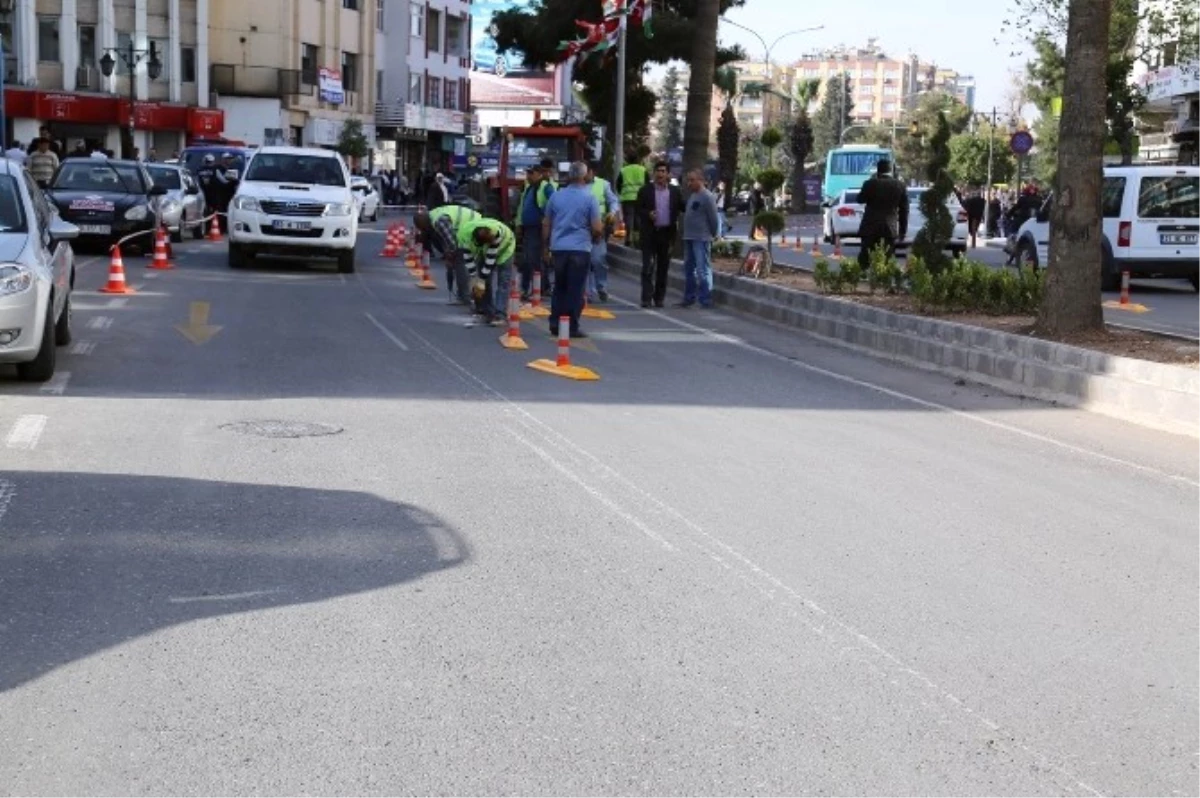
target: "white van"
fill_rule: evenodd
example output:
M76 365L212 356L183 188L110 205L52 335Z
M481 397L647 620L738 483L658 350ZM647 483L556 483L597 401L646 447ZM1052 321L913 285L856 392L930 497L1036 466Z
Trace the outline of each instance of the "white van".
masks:
M1195 289L1200 290L1200 166L1105 166L1102 191L1103 235L1102 290L1111 291L1120 289L1121 272L1128 271L1132 277L1188 278ZM1051 195L1034 217L1023 224L1018 232L1016 247L1020 263L1036 267L1048 264L1049 214L1053 199Z
M228 260L231 268L240 268L259 254L272 254L335 258L341 274L355 271L355 250L358 230L359 204L351 191L351 176L342 158L335 152L323 149L268 146L256 150L250 159L228 210Z

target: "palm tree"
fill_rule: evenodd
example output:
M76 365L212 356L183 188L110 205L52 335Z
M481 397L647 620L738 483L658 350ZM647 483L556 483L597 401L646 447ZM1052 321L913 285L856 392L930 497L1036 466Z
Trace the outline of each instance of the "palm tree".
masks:
M820 89L821 81L816 78L800 80L794 87L794 98L799 107L806 112L811 104L816 100Z
M821 84L819 79L806 79L798 82L794 88L794 99L798 109L790 127L789 148L793 157L792 194L793 207L798 207L801 213L807 213L808 209L804 186L804 180L806 173L806 161L812 152L813 142L813 134L811 120L808 113L808 107L816 99Z
M698 0L694 26L696 38L693 47L684 134L683 166L685 170L703 167L707 159L708 150L711 101L716 68L717 30L720 13L720 0Z

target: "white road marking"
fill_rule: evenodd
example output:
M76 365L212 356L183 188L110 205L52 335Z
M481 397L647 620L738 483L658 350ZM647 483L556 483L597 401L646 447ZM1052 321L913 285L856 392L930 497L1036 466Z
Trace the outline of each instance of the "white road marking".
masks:
M71 376L71 372L67 371L57 371L48 381L41 386L40 391L42 393L57 395L62 395L65 391Z
M16 493L14 483L0 478L0 527L2 527L4 517L12 500Z
M128 302L128 298L124 297L112 298L107 304L106 307L115 309L118 308L122 308L126 306Z
M280 588L250 591L237 593L193 596L168 597L167 602L175 604L195 603L204 602L214 602L237 601L275 594L283 592Z
M30 451L35 448L45 428L48 418L44 415L23 415L15 422L6 439L6 447L10 449ZM2 508L0 508L0 515L2 515Z
M89 321L87 325L87 329L100 330L107 330L113 322L112 317L102 316L96 316Z
M386 337L403 351L409 351L409 347L401 340L397 337L386 327L377 320L370 312L364 314L370 322L380 330L385 337Z
M96 342L83 340L81 340L74 343L70 351L71 355L88 355L92 354L96 346Z
M144 276L145 279L155 279L159 276L157 272L147 272Z

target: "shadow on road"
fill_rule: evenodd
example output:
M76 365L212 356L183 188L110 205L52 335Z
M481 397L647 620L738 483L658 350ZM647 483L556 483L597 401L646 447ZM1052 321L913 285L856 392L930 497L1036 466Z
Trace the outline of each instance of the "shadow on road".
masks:
M309 489L111 474L0 472L0 535L4 542L0 566L0 691L6 691L72 662L154 631L197 619L309 603L399 584L463 564L470 557L465 542L442 521L415 507L386 501L368 493Z

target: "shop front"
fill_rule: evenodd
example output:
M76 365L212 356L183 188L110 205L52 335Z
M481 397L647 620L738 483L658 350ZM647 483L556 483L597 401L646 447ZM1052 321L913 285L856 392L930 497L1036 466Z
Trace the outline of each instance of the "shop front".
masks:
M161 160L195 140L218 138L224 129L224 115L221 110L154 101L131 101L112 95L65 92L44 92L25 89L5 88L5 115L12 122L11 139L27 143L38 137L40 127L48 126L54 138L65 143L68 153L81 144L86 149L111 149L118 152L121 129L133 124L135 144L146 157L153 148Z

